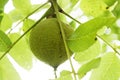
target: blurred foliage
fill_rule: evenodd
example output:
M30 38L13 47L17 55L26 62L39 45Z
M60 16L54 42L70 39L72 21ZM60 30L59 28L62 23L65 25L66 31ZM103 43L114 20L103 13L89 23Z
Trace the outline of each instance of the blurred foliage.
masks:
M73 57L74 59L80 66L75 73L78 77L80 79L84 78L87 74L89 72L91 72L91 76L88 80L118 80L120 77L120 51L120 0L57 0L58 5L61 7L66 14L65 14L61 11L59 12L60 18L60 20L70 25L74 28L74 32L70 37L70 38L66 40L69 48L74 52L74 56ZM30 29L33 24L35 24L38 19L42 17L46 11L50 8L51 4L47 4L39 9L38 8L43 5L43 3L33 4L32 4L30 0L11 0L12 2L11 6L14 6L14 9L13 9L7 13L5 11L5 7L7 3L10 0L0 0L0 56L2 56L9 48L10 50L7 54L18 63L18 65L27 70L31 70L33 63L33 57L34 57L29 47L29 32L23 36L22 35L29 29ZM14 66L7 56L6 56L1 59L0 60L0 80L21 80L19 74L16 70ZM73 80L73 72L66 70L62 70L64 71L61 71L60 75L57 80ZM71 18L68 16L70 16L79 21L83 21L80 24ZM49 13L53 13L55 12L51 12Z

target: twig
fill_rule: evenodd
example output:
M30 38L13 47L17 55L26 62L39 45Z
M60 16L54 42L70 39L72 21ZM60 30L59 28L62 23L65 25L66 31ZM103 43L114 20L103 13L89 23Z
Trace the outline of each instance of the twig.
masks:
M65 38L65 34L63 28L59 17L59 13L58 6L55 0L50 0L53 5L54 8L56 13L57 18L60 28L62 35L63 40L65 47L68 58L71 66L74 77L75 80L77 80L76 74L73 66L72 61L70 57L70 52L68 48L67 43Z
M54 68L54 71L55 79L57 79L57 72L56 74L57 68Z
M75 21L80 24L82 24L82 23L71 16L63 10L60 12L62 13Z
M97 37L98 37L103 41L115 51L113 52L116 52L119 56L120 54L113 46L100 36L98 34Z
M15 46L17 42L21 40L21 38L22 38L33 28L44 18L48 15L50 14L48 14L49 10L38 20L35 24L34 24L22 35L11 45L8 49L0 58L1 61L3 57Z
M50 2L48 2L44 3L44 4L40 6L36 9L30 13L25 17L17 23L14 27L9 30L8 34L15 28L23 21L33 14L34 13L44 6Z

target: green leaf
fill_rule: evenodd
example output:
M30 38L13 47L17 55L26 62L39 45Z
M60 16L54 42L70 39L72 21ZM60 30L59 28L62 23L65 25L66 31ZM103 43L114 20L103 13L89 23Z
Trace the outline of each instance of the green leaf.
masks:
M17 10L19 9L15 9L11 11L8 13L8 16L11 18L12 22L15 22L23 18L24 18L24 16L21 11Z
M0 15L0 23L1 23L3 16L4 15Z
M28 30L28 29L36 22L30 19L26 19L23 23L23 27L22 28L24 32ZM26 39L29 43L29 38L30 32L28 32L25 36Z
M118 18L120 17L120 0L115 7L113 11L114 15Z
M96 39L95 41L96 37L96 35L97 31L103 27L103 26L111 24L115 21L115 18L113 17L98 17L96 18L95 18L85 23L81 24L71 36L68 40L68 45L72 51L76 52L80 52L85 50L89 48L94 42L95 44Z
M9 1L7 0L0 0L0 24L3 17L3 15L2 15L4 12L4 8L5 4Z
M0 23L1 23L3 16L2 12L3 14L3 12L0 11Z
M64 70L60 73L60 77L57 79L55 80L73 80L72 77L71 72L69 71Z
M108 36L111 36L111 40L119 39L120 40L120 35L119 34L120 34L120 29L118 25L114 25L109 28L111 29L111 34L107 35L107 38ZM115 36L116 35L116 38L115 37L112 37L112 36ZM111 36L111 35L113 35Z
M112 6L117 0L103 0L108 6Z
M70 12L77 3L79 0L57 0L58 3L61 7L62 8L67 12ZM66 5L67 4L69 5Z
M86 15L94 16L95 17L103 14L106 10L107 5L101 0L91 0L93 1L89 0L82 0L80 4L81 9L83 10Z
M0 76L2 75L2 72L0 72ZM0 79L1 80L2 80L2 77L0 77Z
M11 45L12 44L9 38L4 32L0 30L0 52L5 52Z
M87 49L94 43L95 43L95 41L96 33L91 33L88 35L83 36L81 35L82 36L77 38L77 36L75 39L70 37L69 42L68 40L68 44L70 48L73 52L81 52ZM74 34L74 33L73 32L73 34Z
M79 68L78 73L79 79L83 78L86 74L88 72L92 69L97 68L99 66L101 59L102 58L96 58L98 59L94 59L83 65Z
M31 50L30 50L27 42L25 38L24 37L18 42L17 43L12 49L11 48L10 54L19 65L26 69L30 69L32 66L32 55L33 57ZM20 36L20 34L14 33L15 34L11 34L9 35L11 40L12 40L12 42L16 41Z
M1 23L3 16L3 10L0 9L0 23Z
M36 22L30 19L26 19L23 24L23 28L22 26L24 32L28 30L28 29Z
M1 22L1 26L0 29L4 31L5 31L12 27L12 21L10 17L9 18L8 14L4 14L3 18Z
M101 50L101 45L99 41L96 41L93 45L86 50L82 52L75 53L75 60L79 62L80 63L91 60L95 58L100 54Z
M100 66L98 68L94 69L91 75L90 80L119 80L120 74L120 60L116 55L116 53L108 53L102 57Z
M107 26L104 26L104 27L100 29L97 33L97 35L104 35L107 29Z
M9 61L7 57L4 57L3 60L0 61L0 80L21 80L20 76L19 75L13 66Z
M24 14L26 15L30 13L31 11L31 5L30 0L12 0L13 2L14 7L19 10Z
M70 24L73 29L77 29L76 28L77 25L75 21L71 21Z
M9 0L0 0L0 10L3 10L5 5L8 1Z

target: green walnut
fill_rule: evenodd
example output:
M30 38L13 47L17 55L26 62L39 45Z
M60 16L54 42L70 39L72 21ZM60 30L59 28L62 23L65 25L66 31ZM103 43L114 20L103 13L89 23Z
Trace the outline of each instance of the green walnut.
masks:
M54 68L56 68L62 63L68 59L64 44L60 28L58 22L56 18L50 18L45 20L44 20L38 23L32 30L30 34L29 43L30 41L30 47L34 55L40 60L48 64ZM62 22L62 26L65 33L66 39L73 33L73 29L69 26ZM70 50L70 55L72 55L72 53Z

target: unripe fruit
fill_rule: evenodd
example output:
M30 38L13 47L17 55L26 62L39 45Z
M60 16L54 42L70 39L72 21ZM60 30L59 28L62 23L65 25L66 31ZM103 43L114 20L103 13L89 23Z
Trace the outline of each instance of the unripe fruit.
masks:
M56 68L62 63L66 60L68 59L64 44L63 39L62 37L60 28L58 22L56 18L50 18L48 19L47 19L43 21L42 21L35 26L32 30L30 34L30 40L29 38L30 46L30 47L34 55L40 60L46 63L55 68ZM67 25L62 22L62 26L64 30L66 38L66 39L72 34L73 30L70 26ZM70 50L70 55L72 55L72 53Z

